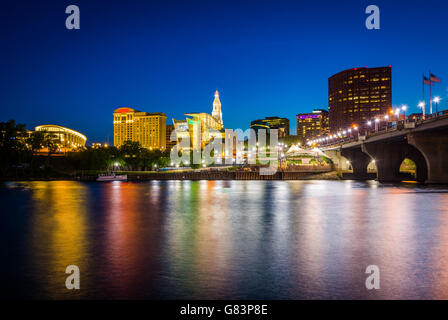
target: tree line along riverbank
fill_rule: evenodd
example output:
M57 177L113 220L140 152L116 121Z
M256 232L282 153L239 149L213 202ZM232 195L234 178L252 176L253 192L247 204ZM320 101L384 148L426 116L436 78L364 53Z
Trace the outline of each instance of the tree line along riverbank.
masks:
M152 170L169 166L171 162L169 151L149 150L144 148L137 142L128 141L118 148L113 146L103 147L82 147L72 151L63 153L57 151L58 142L51 135L41 131L29 133L24 124L18 124L13 120L5 122L0 122L0 181L41 180L74 180L91 181L96 180L99 174L112 171L127 174L130 181L159 180L291 180L317 178L322 179L336 179L337 175L329 173L332 169L331 165L320 166L316 165L306 166L295 166L293 170L280 170L271 175L260 175L258 166L241 169L242 166L224 167L213 167L202 170L201 165L191 165L190 169L156 172ZM45 148L45 153L40 151Z

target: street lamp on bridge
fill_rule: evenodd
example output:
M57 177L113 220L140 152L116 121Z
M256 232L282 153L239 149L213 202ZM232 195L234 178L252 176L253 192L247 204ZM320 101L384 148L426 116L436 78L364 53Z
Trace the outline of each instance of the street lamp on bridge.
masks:
M434 97L433 101L436 105L436 115L438 111L438 105L441 100L441 98L437 96L438 97Z
M378 132L378 127L380 120L381 119L377 118L375 120L375 132Z
M419 103L418 106L419 107L422 109L423 117L424 120L425 118L425 102L423 101Z
M405 119L406 122L406 112L408 107L406 106L408 105L403 105L401 108L401 109L404 113Z
M401 108L397 108L395 111L396 119L398 124L400 114Z

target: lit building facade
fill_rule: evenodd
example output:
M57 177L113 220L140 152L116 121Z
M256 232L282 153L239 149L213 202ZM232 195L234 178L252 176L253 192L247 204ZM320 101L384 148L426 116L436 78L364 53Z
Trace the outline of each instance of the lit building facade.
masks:
M202 149L211 141L213 137L216 137L216 132L220 132L223 139L225 137L223 124L217 121L217 119L207 113L189 113L185 116L191 117L186 119L187 124L189 129L189 133L193 133L194 127L197 126L201 138L199 142L199 140L194 140L194 136L191 134L190 135L193 149L198 150Z
M56 144L58 148L58 152L63 152L72 151L85 146L87 140L86 136L74 130L64 127L56 125L43 125L35 127L35 131L42 131L46 133Z
M378 115L386 114L392 107L392 80L391 67L367 68L357 68L346 70L334 75L328 79L328 93L330 132L335 133L344 130L353 126L364 127L368 121L373 119Z
M309 140L313 140L319 137L329 134L329 111L321 109L316 109L311 113L304 113L296 115L297 127L297 136L301 144L301 145L305 145Z
M290 135L290 124L289 119L285 118L275 117L265 117L267 118L251 121L251 123L250 128L255 130L258 135L258 129L266 129L268 134L270 129L278 129L278 138L282 138L286 137Z
M174 141L171 141L171 136L172 132L176 132L175 131L174 125L167 125L166 128L166 148L167 150L171 150L174 145L175 147L177 140ZM177 139L177 136L176 138Z
M190 139L191 147L194 150L202 150L210 141L216 137L217 131L223 140L225 137L224 126L222 120L221 104L218 90L215 93L215 97L213 104L212 114L204 113L186 113L187 118L184 120L179 120L173 119L173 124L176 134L178 140L183 139ZM200 142L194 135L194 129L198 130L197 134L200 136Z
M172 119L177 141L183 141L190 140L190 145L191 143L190 131L189 126L187 120L182 120Z
M221 107L221 103L219 97L219 93L217 90L215 93L215 98L213 102L213 105L212 116L218 123L223 124L223 121Z
M155 149L165 150L166 146L166 115L163 113L150 113L138 111L130 108L123 107L115 110L113 115L114 117L114 146L119 147L126 141L132 141L139 142L141 146L150 150Z

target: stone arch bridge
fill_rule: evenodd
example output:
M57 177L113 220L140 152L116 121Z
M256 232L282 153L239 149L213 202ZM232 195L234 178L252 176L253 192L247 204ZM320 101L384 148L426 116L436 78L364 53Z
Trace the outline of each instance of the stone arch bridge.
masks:
M376 179L382 182L396 182L404 180L403 176L400 172L400 166L405 158L411 159L416 165L416 181L427 183L448 184L448 114L445 113L422 121L416 122L399 123L398 127L379 132L369 134L365 136L360 135L339 143L318 146L333 161L340 171L347 168L347 160L353 169L352 179L363 180L372 179L372 174L368 174L367 166L374 160L377 168Z

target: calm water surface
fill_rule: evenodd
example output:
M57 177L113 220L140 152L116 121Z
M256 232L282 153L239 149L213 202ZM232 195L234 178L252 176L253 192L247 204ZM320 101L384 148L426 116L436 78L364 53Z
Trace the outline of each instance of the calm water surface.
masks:
M68 181L5 183L0 187L1 219L1 297L66 299L97 298L214 299L333 299L448 298L448 188L411 187L342 181L174 181L90 183ZM81 269L81 290L71 292L65 288L65 267L74 264ZM379 266L381 273L381 289L369 291L365 289L366 267L373 264Z

